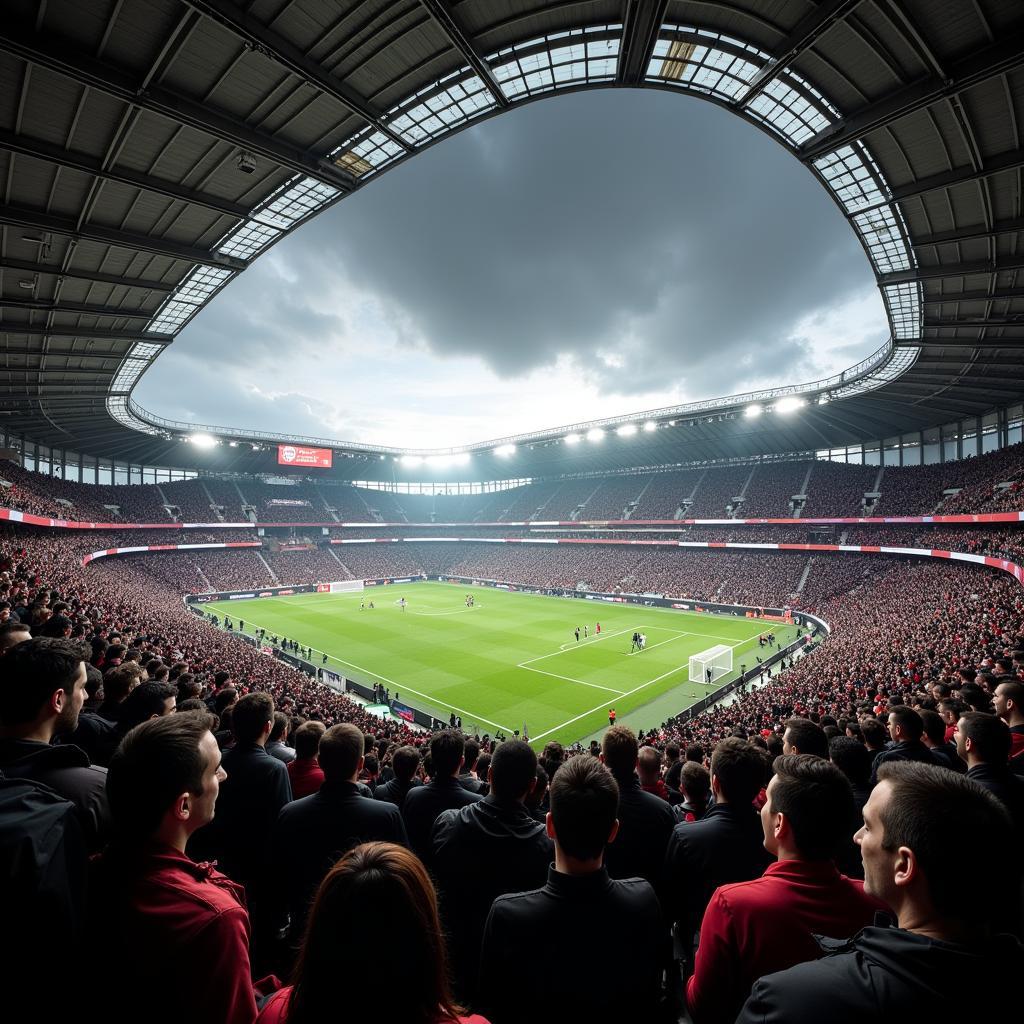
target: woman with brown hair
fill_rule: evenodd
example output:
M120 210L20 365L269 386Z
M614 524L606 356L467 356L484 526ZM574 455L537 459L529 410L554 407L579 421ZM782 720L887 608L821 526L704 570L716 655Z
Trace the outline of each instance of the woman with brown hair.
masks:
M318 1024L335 1019L350 1021L369 1020L385 1024L489 1024L482 1016L465 1016L453 999L449 985L445 942L439 919L435 889L421 861L406 848L390 843L376 842L360 845L341 858L322 881L310 912L305 937L292 974L292 984L280 990L263 1007L256 1024ZM380 953L390 954L381 965Z

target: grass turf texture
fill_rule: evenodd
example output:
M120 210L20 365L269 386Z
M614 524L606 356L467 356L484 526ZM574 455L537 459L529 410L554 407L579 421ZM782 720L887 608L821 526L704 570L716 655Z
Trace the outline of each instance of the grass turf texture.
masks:
M465 731L514 733L526 724L531 741L539 748L549 738L568 743L593 735L608 725L608 708L615 706L619 720L637 729L651 728L701 698L712 687L689 682L688 657L720 644L732 646L734 670L724 678L738 676L740 663L755 666L759 634L772 629L783 646L797 634L794 627L744 618L528 594L454 584L421 582L370 588L360 593L312 594L207 604L203 610L244 620L247 634L260 627L328 655L327 666L362 683L382 682L403 701L446 721L452 711L461 717ZM647 648L640 653L630 653L633 630L647 634ZM465 607L465 594L473 593L476 607ZM373 600L376 608L360 610L360 603ZM404 595L408 604L404 613L396 602ZM582 630L578 644L573 636L576 625ZM584 623L589 627L590 638L583 638Z

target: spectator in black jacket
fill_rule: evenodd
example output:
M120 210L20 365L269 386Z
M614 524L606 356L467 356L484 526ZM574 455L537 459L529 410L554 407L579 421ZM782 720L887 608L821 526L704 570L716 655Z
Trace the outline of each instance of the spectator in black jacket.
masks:
M533 818L523 803L536 784L537 757L530 745L520 739L501 743L494 752L489 769L490 794L482 800L458 809L445 810L436 820L432 831L433 865L440 895L442 915L447 927L456 992L471 1002L479 964L479 950L484 925L494 899L502 894L527 890L542 885L555 852L545 826Z
M924 724L921 718L913 709L903 706L896 706L890 710L888 717L889 732L892 742L890 746L876 755L873 763L870 783L873 787L876 783L880 766L885 763L908 761L937 765L938 761L920 739L924 730Z
M918 709L917 713L923 722L922 742L930 751L935 763L963 774L967 772L967 765L958 754L956 744L945 740L946 724L939 712L928 709Z
M286 744L289 733L289 721L287 715L277 710L274 716L274 723L266 747L267 753L287 764L296 759L296 753L295 748Z
M483 1012L495 1024L532 1024L540 1019L584 1021L652 1021L658 1011L661 969L665 959L666 936L656 895L648 883L640 879L612 880L603 866L604 845L616 836L617 786L608 769L594 758L578 755L559 768L552 780L547 829L555 844L555 864L549 869L547 884L535 891L498 897L487 919L481 953L480 1003Z
M1008 726L997 716L981 712L969 712L959 718L954 735L958 754L968 764L967 776L994 795L1004 806L1010 815L1017 837L1019 851L1021 842L1024 838L1024 780L1012 773L1009 767L1011 737Z
M837 865L842 873L852 878L863 879L863 868L859 848L854 840L854 834L859 830L862 820L862 809L870 794L869 782L872 762L872 756L863 744L854 738L845 735L835 737L829 741L829 758L843 773L851 784L854 801L853 811L846 836L841 843L836 858Z
M431 831L438 816L445 810L462 807L483 799L479 794L471 793L462 786L457 777L464 762L464 738L456 730L442 730L433 735L430 742L430 758L433 777L428 784L409 791L402 807L402 814L412 850L430 867L431 852Z
M822 727L809 719L796 717L785 721L783 739L783 754L811 754L827 760L829 756L827 735Z
M328 729L320 742L318 758L325 779L318 792L284 806L274 828L273 845L273 872L276 885L286 896L292 939L301 939L309 907L320 883L337 859L350 849L364 842L379 841L408 845L399 809L390 803L368 799L359 792L355 782L364 762L364 739L362 730L347 722Z
M867 927L850 941L834 947L833 955L760 979L738 1018L739 1024L862 1024L866 1021L996 1020L1006 1016L1007 990L1003 985L983 983L982 977L1013 979L1024 971L1024 950L1013 936L993 934L992 923L1007 892L1018 893L1020 866L1006 858L1012 826L1000 802L970 779L931 764L884 763L864 812L864 824L857 836L865 866L865 891L886 903L896 915L898 928ZM999 885L964 887L964 865L1000 864Z
M416 747L407 745L398 748L392 756L392 769L394 777L390 781L376 786L373 793L375 799L390 802L401 808L409 791L422 785L421 781L415 777L420 764L420 754Z
M471 792L486 796L487 790L487 783L479 778L477 774L477 766L480 753L480 745L474 740L470 739L465 742L463 767L458 777L462 786Z
M676 819L669 803L651 793L642 790L636 775L639 751L637 737L628 727L619 725L608 729L603 738L602 759L614 777L620 793L617 814L619 828L614 842L609 845L605 853L605 865L610 877L619 879L640 877L646 879L659 892L664 875L665 856Z
M759 877L774 858L764 848L761 820L752 802L766 782L767 766L763 754L753 745L735 736L719 741L712 754L711 782L715 803L699 821L681 823L675 826L669 844L666 860L666 895L668 913L677 924L684 948L688 949L712 894L718 886Z
M103 845L109 829L109 813L105 790L107 769L92 764L85 751L69 743L53 745L54 738L74 733L85 697L87 647L66 639L36 638L11 649L3 658L2 680L0 684L0 768L8 778L22 778L46 785L75 806L88 850L96 853Z

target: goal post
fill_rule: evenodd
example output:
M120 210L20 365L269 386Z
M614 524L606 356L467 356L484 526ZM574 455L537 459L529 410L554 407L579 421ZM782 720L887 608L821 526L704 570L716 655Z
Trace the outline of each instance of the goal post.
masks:
M691 656L689 660L689 681L699 683L713 683L731 671L733 667L732 647L725 645L718 645Z
M329 593L352 592L360 592L364 590L364 581L361 579L350 580L333 582L329 583Z

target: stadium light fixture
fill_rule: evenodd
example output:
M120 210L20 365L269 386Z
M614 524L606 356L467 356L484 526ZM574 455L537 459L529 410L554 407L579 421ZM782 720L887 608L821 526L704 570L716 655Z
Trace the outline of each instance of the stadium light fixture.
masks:
M515 453L517 449L515 444L505 444L499 446L494 449L494 455L501 457L508 457Z
M800 398L790 396L778 400L775 404L775 412L782 414L787 414L795 411L805 405L805 401Z
M654 432L657 428L658 424L653 421L646 421L643 425L644 432Z
M755 403L746 407L744 414L747 418L755 418L760 416L763 412L763 407L759 404Z
M401 464L408 467L417 467L422 465L424 460L421 456L409 455L403 455L400 460Z
M200 448L208 449L216 446L220 443L215 437L205 433L196 433L188 436L192 444Z
M629 423L619 426L616 430L617 435L624 437L636 435L635 434L639 431L635 423Z
M566 444L571 445L575 445L581 442L582 438L579 434L575 433L567 434L564 439Z
M593 428L588 431L586 437L589 442L599 442L603 440L605 436L605 432L600 428Z

